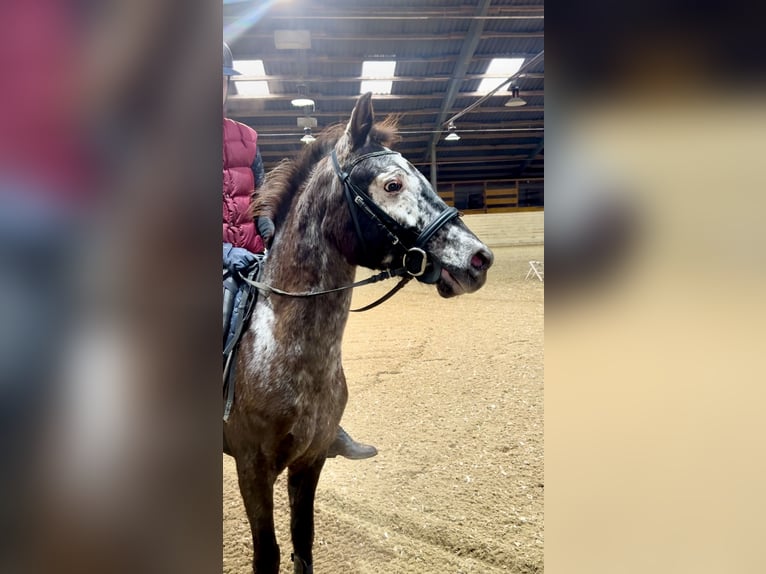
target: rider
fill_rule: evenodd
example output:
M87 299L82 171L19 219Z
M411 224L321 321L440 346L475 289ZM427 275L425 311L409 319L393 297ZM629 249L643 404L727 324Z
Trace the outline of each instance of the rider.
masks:
M253 196L263 183L265 176L263 164L257 144L257 132L250 127L228 118L223 117L223 265L234 272L246 269L255 260L253 253L262 253L274 235L274 223L267 217L261 216L254 222L249 208ZM376 447L355 442L339 425L336 439L328 451L328 457L342 456L349 459L363 459L377 455ZM224 114L231 76L240 74L233 67L233 57L229 46L223 42L223 96ZM224 314L230 314L232 310L224 308ZM234 300L230 298L229 305L233 305Z

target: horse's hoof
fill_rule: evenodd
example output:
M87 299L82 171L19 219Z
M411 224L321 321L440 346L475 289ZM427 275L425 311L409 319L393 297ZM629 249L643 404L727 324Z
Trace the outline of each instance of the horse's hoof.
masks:
M294 564L294 574L313 574L313 566L309 564L304 560L300 557L294 554L291 554L291 558Z

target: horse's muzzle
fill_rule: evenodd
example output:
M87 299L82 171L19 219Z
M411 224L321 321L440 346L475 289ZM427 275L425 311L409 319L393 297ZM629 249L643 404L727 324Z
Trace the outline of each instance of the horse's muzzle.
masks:
M486 274L486 272L492 265L494 261L494 256L491 250L487 247L483 247L476 251L472 256L470 260L470 268L472 272Z
M437 282L437 290L440 296L447 298L476 291L482 287L486 281L487 271L493 263L494 255L488 248L482 247L477 250L469 257L467 267L461 269L446 265L442 267L440 276Z

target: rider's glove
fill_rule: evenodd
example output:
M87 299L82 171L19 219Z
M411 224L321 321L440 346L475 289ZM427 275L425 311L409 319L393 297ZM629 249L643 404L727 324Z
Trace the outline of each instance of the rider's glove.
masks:
M229 243L223 243L223 267L233 272L241 272L247 270L256 260L256 256L251 252L243 248L234 247Z
M256 221L256 226L259 234L263 240L265 246L268 247L270 244L273 237L275 231L275 227L273 221L269 217L265 216L259 216Z

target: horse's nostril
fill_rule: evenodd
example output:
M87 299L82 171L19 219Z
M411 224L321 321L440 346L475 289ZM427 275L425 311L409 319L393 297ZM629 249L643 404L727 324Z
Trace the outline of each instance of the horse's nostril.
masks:
M470 263L472 267L478 270L485 270L489 268L492 264L493 260L493 256L491 252L487 250L480 250L472 256Z

